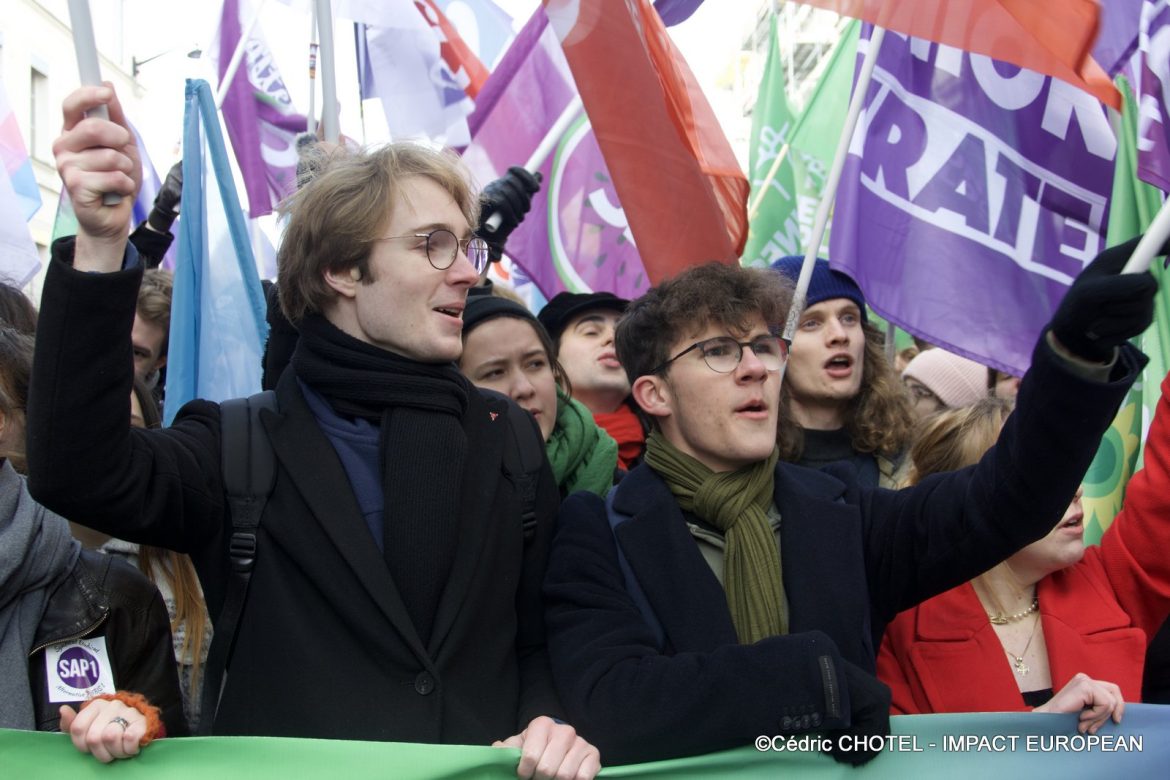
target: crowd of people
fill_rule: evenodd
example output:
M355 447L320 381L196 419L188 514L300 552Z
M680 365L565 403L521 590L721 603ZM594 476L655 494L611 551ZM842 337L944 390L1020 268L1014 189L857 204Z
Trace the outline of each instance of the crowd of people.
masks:
M780 337L802 258L781 258L770 270L711 263L690 268L631 302L608 293L559 293L537 313L485 275L541 183L519 168L476 194L456 157L407 143L362 150L316 148L288 212L270 304L264 387L242 418L210 400L190 401L160 430L172 284L159 265L180 198L174 170L149 220L131 233L130 205L142 179L134 139L111 86L85 86L68 96L55 159L78 218L78 235L54 243L38 314L16 289L0 293L0 727L66 731L77 748L105 761L133 756L152 740L200 733L492 745L519 749L518 777L593 778L602 765L655 760L745 746L762 734L824 734L834 760L863 764L875 751L832 748L833 737L888 735L890 713L1020 710L1078 713L1077 729L1093 733L1141 697L1150 641L1170 616L1170 376L1123 509L1097 547L1085 548L1079 484L1145 357L1127 341L1150 325L1157 286L1150 274L1119 274L1135 243L1105 250L1070 287L1020 379L926 344L897 370L855 281L818 259L792 343ZM240 450L256 465L242 478Z

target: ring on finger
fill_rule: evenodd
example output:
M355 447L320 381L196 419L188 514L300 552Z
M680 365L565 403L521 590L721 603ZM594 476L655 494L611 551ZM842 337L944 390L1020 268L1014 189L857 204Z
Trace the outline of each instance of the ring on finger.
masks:
M111 719L110 723L120 725L124 732L130 724L129 721L122 717L118 716Z

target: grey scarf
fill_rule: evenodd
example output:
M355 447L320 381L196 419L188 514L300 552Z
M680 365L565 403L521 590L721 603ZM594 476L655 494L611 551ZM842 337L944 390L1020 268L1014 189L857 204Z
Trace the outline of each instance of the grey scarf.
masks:
M28 655L33 646L35 634L53 590L76 564L81 546L71 536L67 522L36 503L28 492L23 478L5 460L0 468L0 728L35 730L36 723L28 671Z

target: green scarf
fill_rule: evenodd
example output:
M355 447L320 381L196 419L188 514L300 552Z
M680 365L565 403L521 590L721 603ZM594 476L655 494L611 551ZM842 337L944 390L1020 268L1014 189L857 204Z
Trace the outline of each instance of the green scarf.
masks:
M557 484L564 496L579 491L588 491L604 497L612 486L617 463L617 443L602 429L596 425L590 412L585 406L567 396L558 388L557 416L554 428L546 444L546 450Z
M765 512L773 501L774 471L778 458L778 448L767 459L734 471L717 473L677 448L657 431L648 437L644 462L662 476L683 510L695 514L724 533L724 587L733 623L742 644L752 644L764 638L787 633L787 609L778 544Z

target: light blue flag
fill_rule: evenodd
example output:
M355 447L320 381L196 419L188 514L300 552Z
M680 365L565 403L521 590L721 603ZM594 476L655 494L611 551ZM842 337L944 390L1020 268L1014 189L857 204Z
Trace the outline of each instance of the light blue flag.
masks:
M234 184L210 87L202 80L187 81L183 150L183 218L180 222L168 351L165 422L168 426L184 403L196 398L218 401L250 395L261 390L262 354L267 335L266 308L243 213Z

